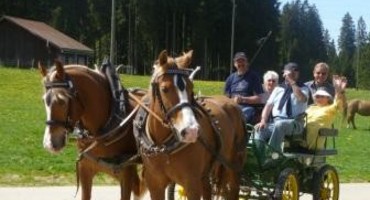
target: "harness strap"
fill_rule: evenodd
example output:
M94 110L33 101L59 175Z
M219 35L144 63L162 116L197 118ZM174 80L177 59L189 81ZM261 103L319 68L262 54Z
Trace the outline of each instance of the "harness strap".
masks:
M169 121L169 120L173 113L185 107L190 107L191 109L192 105L192 104L188 102L185 102L177 104L167 111L165 116L165 120L168 121Z
M205 108L197 103L198 107L197 107L200 111L206 115L209 120L214 133L216 137L216 148L212 148L206 141L206 140L202 134L200 134L199 139L200 143L211 153L213 157L223 165L228 168L239 171L242 169L242 166L237 166L225 159L225 157L220 154L220 151L223 145L223 142L221 134L219 130L216 126L211 120L211 117ZM199 101L202 101L205 99L201 98L197 100ZM201 102L199 103L202 104Z

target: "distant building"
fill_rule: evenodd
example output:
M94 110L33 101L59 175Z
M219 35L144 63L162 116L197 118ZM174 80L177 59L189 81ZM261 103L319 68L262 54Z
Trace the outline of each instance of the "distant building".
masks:
M42 22L24 19L8 16L3 16L0 20L0 65L24 67L33 67L37 66L37 62L41 61L49 65L53 64L54 60L57 59L61 60L65 64L81 64L86 65L90 63L93 55L93 50L46 24Z

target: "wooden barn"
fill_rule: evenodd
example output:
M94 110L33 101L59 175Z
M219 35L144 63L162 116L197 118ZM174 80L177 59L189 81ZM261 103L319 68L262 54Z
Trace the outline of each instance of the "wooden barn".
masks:
M92 62L93 50L68 36L46 24L42 22L7 16L3 16L0 20L0 65L23 67L36 67L39 60L46 64L51 65L55 59L59 59L66 64L82 64L87 65Z

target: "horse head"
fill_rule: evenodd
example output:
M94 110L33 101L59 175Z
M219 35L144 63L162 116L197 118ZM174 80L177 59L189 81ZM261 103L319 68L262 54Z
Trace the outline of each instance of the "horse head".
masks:
M46 125L43 142L44 148L45 148L52 152L58 152L66 145L67 137L67 133L71 131L79 118L82 108L76 97L76 93L75 88L71 79L65 71L62 63L56 60L55 65L55 70L48 73L46 68L39 63L39 68L40 72L43 77L43 83L45 87L45 91L43 97L47 116Z
M191 71L188 67L190 65L192 57L192 51L185 53L181 56L176 58L169 57L165 50L160 53L157 61L153 64L154 71L151 82L152 100L153 101L151 109L161 114L165 121L175 133L179 141L187 143L191 143L196 142L199 130L199 125L196 119L193 109L194 104L193 85L192 81L188 78Z

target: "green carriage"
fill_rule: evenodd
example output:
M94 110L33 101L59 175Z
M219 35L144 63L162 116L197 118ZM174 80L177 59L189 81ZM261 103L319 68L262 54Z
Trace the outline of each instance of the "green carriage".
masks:
M295 200L305 193L312 194L313 200L337 200L339 197L339 178L336 169L332 166L326 163L326 158L337 154L335 143L335 138L338 134L338 129L333 129L323 128L319 130L319 137L326 137L325 149L312 151L300 147L299 143L304 142L304 138L288 138L284 145L284 153L276 152L264 141L253 139L253 134L247 145L247 158L244 166L241 184L241 197L248 199L280 199Z

